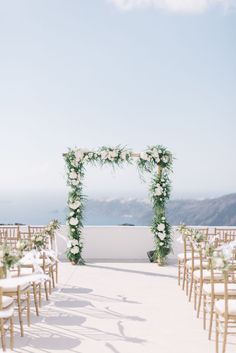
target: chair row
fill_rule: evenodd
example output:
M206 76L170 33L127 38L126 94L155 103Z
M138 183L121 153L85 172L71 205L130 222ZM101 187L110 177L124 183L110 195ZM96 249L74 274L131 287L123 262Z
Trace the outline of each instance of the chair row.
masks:
M209 236L208 228L196 229L183 226L179 228L183 236L184 248L184 253L180 254L178 258L179 270L178 283L180 286L182 280L182 288L185 292L190 303L193 300L198 319L202 310L203 314L203 328L207 329L207 317L209 317L208 338L212 338L213 323L215 319L216 335L216 352L219 353L219 334L223 336L222 352L226 353L226 345L228 334L236 334L236 229L220 229L221 232Z

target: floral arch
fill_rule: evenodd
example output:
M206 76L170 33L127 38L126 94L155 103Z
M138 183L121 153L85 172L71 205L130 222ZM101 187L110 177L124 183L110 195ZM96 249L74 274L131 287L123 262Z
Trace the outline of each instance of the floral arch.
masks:
M85 264L82 256L83 244L82 238L83 216L85 196L83 194L83 181L86 171L86 167L89 163L95 166L111 165L120 167L127 163L132 164L136 164L141 175L146 172L151 174L151 183L149 188L151 201L153 206L153 218L151 228L154 235L155 243L154 261L163 262L171 250L171 228L166 218L166 203L170 196L170 184L169 173L172 169L173 158L171 153L167 148L159 145L149 147L144 151L140 153L136 153L125 147L102 147L95 151L80 148L70 149L67 153L63 154L67 168L67 183L69 187L67 223L69 227L69 236L70 240L67 252L67 256L70 261L74 263Z

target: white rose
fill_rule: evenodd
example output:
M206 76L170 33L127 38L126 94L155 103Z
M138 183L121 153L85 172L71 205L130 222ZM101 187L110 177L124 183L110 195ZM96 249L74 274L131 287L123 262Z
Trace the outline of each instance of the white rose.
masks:
M222 268L224 265L223 259L219 257L215 259L215 266L218 268Z
M79 180L72 180L71 184L74 186L77 186L79 184Z
M72 179L77 179L77 173L73 171L69 173L69 178Z
M76 151L75 152L75 157L77 162L81 161L83 159L84 155L84 154L83 150L79 149Z
M101 159L103 160L107 159L108 156L108 152L106 151L102 151L101 154Z
M158 238L159 236L160 240L164 240L166 236L165 233L158 233Z
M81 203L80 201L76 201L73 203L74 202L70 203L69 202L69 207L74 210L78 209L80 207Z
M126 160L128 155L128 153L126 152L122 152L120 156L122 160Z
M162 160L164 163L168 163L169 159L169 157L168 156L164 156L163 155Z
M70 251L72 254L75 254L79 253L79 247L77 246L75 246L71 248Z
M161 232L165 230L165 224L161 223L160 223L157 228L159 229L157 230Z
M148 158L149 158L147 153L146 152L143 152L140 154L140 158L144 160L148 160Z
M73 217L74 216L74 212L72 212L74 211L70 212L70 217Z
M79 243L77 239L73 239L72 238L71 243L73 246L77 246Z
M160 186L158 186L155 190L155 195L159 196L162 195L163 191L163 188Z
M74 217L72 217L72 219L71 217L69 221L70 225L75 226L78 224L78 219Z

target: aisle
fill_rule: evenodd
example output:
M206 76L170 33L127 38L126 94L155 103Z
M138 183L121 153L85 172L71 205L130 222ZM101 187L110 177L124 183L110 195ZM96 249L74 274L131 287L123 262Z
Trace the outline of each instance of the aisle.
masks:
M177 285L175 265L161 268L149 263L91 263L83 267L73 266L64 262L60 267L60 286L51 297L51 303L42 307L40 319L32 315L33 321L31 328L26 328L25 338L19 338L19 333L16 334L15 352L44 352L111 353L208 353L214 353L214 342L207 341L207 335L202 328L202 320L197 320L191 304L187 303L186 297ZM229 345L226 353L232 353L236 346Z

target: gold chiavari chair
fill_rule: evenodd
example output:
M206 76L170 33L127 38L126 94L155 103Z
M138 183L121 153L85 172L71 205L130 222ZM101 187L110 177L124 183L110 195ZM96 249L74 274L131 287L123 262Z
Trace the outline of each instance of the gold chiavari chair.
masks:
M52 284L53 288L55 288L58 281L58 260L49 256L46 256L44 253L43 255L44 259L44 263L45 269L51 278L52 280ZM28 226L28 231L30 235L31 236L35 234L39 234L44 232L46 229L46 227L44 226ZM48 236L47 240L46 249L44 250L49 250L53 249L53 240L51 236Z
M6 296L13 298L17 306L19 320L20 326L20 330L21 336L24 336L23 317L23 313L26 309L27 321L28 326L30 326L30 283L26 281L25 282L23 280L21 284L16 283L15 278L12 278L6 282L5 283L4 279L0 279L0 286L2 290L3 295Z
M197 271L203 270L208 268L208 259L204 258L202 249L203 248L199 249L194 242L191 242L191 260L188 260L186 264L186 274L187 288L189 287L189 294L187 289L186 293L188 295L189 301L190 302L192 297L192 293L194 281L194 272ZM196 306L196 301L195 303L195 308ZM206 243L204 241L204 243L202 245Z
M6 351L6 331L9 330L10 332L10 349L13 350L14 340L14 301L11 297L3 296L2 288L0 288L0 319L1 339L2 347L3 351Z
M1 243L5 243L5 244L10 246L13 249L17 248L16 247L16 245L19 239L19 226L0 226L1 239Z
M226 353L226 349L227 339L228 335L236 335L236 299L230 299L229 281L233 277L234 279L236 275L235 272L235 266L233 266L224 271L224 299L219 300L215 303L216 321L216 353L219 353L219 336L221 335L223 336L222 349L222 353Z
M235 240L236 240L236 228L215 228L215 233L218 239L219 245L231 242Z
M200 266L199 270L194 271L193 279L194 283L194 307L195 311L197 308L197 317L199 317L200 313L202 299L203 293L203 288L204 284L210 284L211 282L211 276L210 263L209 258L208 258L203 255L204 253L203 248L200 248L199 251ZM222 280L222 276L220 275L216 276L218 275L215 274L214 278L218 280ZM207 270L203 265L203 261L208 261L209 263L207 267Z
M39 309L42 305L42 282L44 285L45 295L47 302L49 299L49 294L51 294L51 280L49 276L49 279L42 280L44 281L39 280L35 282L32 282L32 284L36 314L39 315ZM20 240L26 242L28 246L28 251L32 250L32 242L31 235L29 232L25 231L20 231ZM19 267L19 274L22 274L22 269L29 269L31 273L35 273L35 267L33 262L31 261L30 261L25 263L21 263ZM46 262L46 258L44 255L40 260L39 266L42 269L45 274L49 274L48 271L48 267Z
M189 283L191 289L192 277L192 272L201 266L196 264L199 262L199 256L198 252L194 251L193 252L192 239L190 235L188 238L188 249L190 249L190 255L188 252L188 257L185 262L184 267L183 290L185 286L184 284L186 283L186 295L189 296ZM196 229L203 235L206 240L208 236L208 228L198 228L191 227L188 229ZM194 260L198 259L198 261ZM197 267L197 268L194 267L198 266ZM191 299L191 294L190 297Z
M209 331L208 338L211 339L213 321L215 309L215 303L219 300L224 299L224 290L225 292L224 283L224 279L222 275L222 270L216 269L214 263L210 258L210 263L211 279L210 284L204 284L203 289L203 296L204 300L203 311L203 325L206 330L206 316L209 312ZM236 299L236 277L232 275L229 279L228 288L228 295L230 299Z
M183 253L178 254L178 285L180 285L181 279L182 276L182 287L183 291L185 289L186 271L186 263L188 259L191 259L191 252L190 237L188 236L183 236Z

